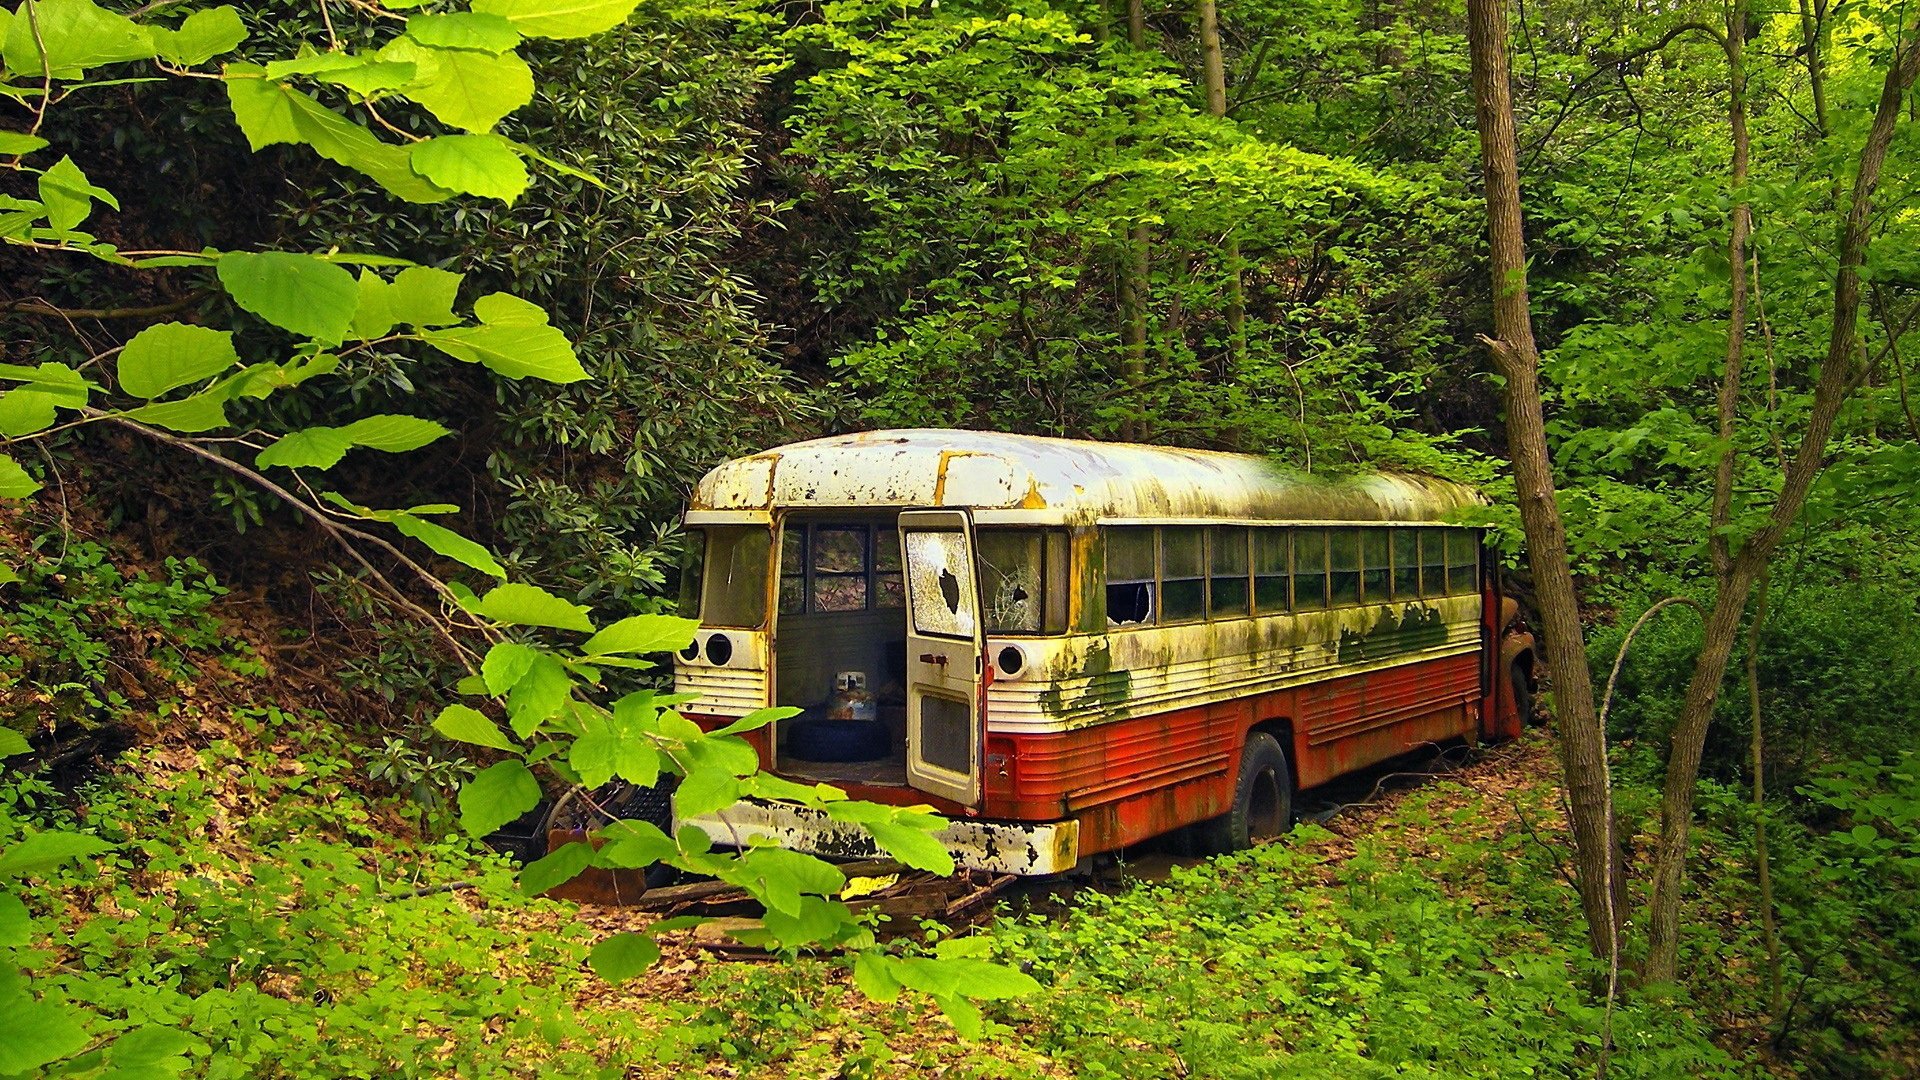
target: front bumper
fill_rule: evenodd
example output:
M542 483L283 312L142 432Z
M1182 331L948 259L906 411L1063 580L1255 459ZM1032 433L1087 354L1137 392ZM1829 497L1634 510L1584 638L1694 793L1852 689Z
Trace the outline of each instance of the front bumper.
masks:
M717 845L740 846L765 837L782 847L825 857L848 859L872 858L881 854L870 835L857 825L830 820L823 812L805 807L747 800L714 813L676 821L676 828L690 825L703 830ZM952 855L958 867L1027 876L1062 873L1073 869L1078 861L1078 822L1073 820L1036 823L958 820L934 835Z

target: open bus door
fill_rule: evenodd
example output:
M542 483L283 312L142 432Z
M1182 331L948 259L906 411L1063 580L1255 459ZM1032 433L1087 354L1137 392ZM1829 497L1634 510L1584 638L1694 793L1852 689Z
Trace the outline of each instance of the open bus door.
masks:
M982 691L984 645L971 520L965 511L903 511L898 522L907 586L907 710L906 765L910 786L970 806L981 801Z

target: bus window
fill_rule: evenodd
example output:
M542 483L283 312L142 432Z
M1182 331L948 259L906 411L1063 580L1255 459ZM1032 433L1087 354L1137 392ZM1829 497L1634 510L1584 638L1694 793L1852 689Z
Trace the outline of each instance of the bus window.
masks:
M863 526L848 527L816 527L811 532L813 574L811 588L810 611L818 613L866 611L868 595L868 530Z
M1445 542L1446 530L1438 528L1423 528L1419 530L1421 574L1420 596L1434 598L1446 595L1446 559Z
M1448 592L1456 594L1474 593L1478 591L1477 573L1479 557L1479 544L1477 535L1473 531L1462 529L1447 530L1447 548Z
M758 526L728 526L705 528L701 599L697 616L706 625L756 629L766 622L766 578L771 538L770 529Z
M1164 527L1160 530L1162 559L1160 612L1162 623L1186 622L1204 619L1206 612L1206 578L1207 570L1203 527Z
M1116 626L1150 624L1154 621L1153 601L1155 573L1155 536L1152 527L1108 527L1103 529L1105 553L1105 597L1108 623Z
M807 531L803 525L789 524L784 527L781 551L781 572L778 609L781 614L795 614L805 611L805 570L807 559Z
M1217 619L1245 616L1249 614L1249 529L1242 527L1217 527L1209 530L1209 617ZM1284 599L1284 581L1281 593Z
M1253 532L1253 562L1255 578L1255 608L1261 614L1283 612L1289 609L1288 587L1289 583L1288 544L1289 530L1281 528L1260 528ZM1307 606L1324 607L1324 595L1320 602ZM1324 543L1321 544L1321 561L1324 568ZM1324 594L1324 574L1319 586Z
M883 526L875 532L873 563L874 567L874 604L877 609L902 609L905 605L905 594L901 566L901 550L898 529Z
M1396 528L1392 530L1393 580L1393 592L1395 600L1409 600L1419 596L1419 577L1420 569L1418 531L1406 528Z
M1065 632L1067 588L1067 537L1063 530L983 529L977 533L978 561L984 599L984 622L987 632L1011 634L1056 634Z
M695 527L684 534L684 545L679 562L680 576L679 596L676 609L679 616L698 619L700 612L701 591L704 585L703 566L706 544L706 531Z
M1390 599L1391 572L1390 561L1390 532L1384 527L1372 527L1359 530L1362 541L1363 585L1363 598L1366 603L1381 603Z
M1357 529L1345 528L1328 530L1330 604L1337 607L1357 604L1360 600L1360 542Z
M1328 607L1328 555L1327 530L1302 528L1292 530L1294 581L1294 603L1297 610L1318 610Z

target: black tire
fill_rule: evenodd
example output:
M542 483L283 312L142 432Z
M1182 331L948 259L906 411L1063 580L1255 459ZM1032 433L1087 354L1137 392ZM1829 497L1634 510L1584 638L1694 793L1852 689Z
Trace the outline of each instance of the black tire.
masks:
M1217 854L1247 849L1257 840L1279 835L1291 827L1293 782L1285 751L1276 738L1266 732L1251 732L1243 749L1232 811L1200 825L1197 836L1204 850Z
M1526 659L1517 659L1512 665L1510 672L1512 691L1517 712L1524 728L1535 724L1535 695L1529 671L1531 665Z
M810 718L792 722L787 729L786 754L805 761L842 763L871 761L887 757L891 749L891 738L885 725L875 721Z

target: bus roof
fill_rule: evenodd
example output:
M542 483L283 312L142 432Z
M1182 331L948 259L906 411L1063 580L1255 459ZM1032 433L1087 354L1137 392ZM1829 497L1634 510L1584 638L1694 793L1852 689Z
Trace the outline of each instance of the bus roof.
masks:
M1485 504L1484 497L1467 485L1414 474L1371 473L1328 478L1284 471L1269 459L1253 455L952 429L896 429L841 435L790 444L719 464L697 484L687 518L689 525L763 521L776 509L955 507L973 509L979 522L1044 524L1173 520L1271 521L1437 521L1464 507Z

